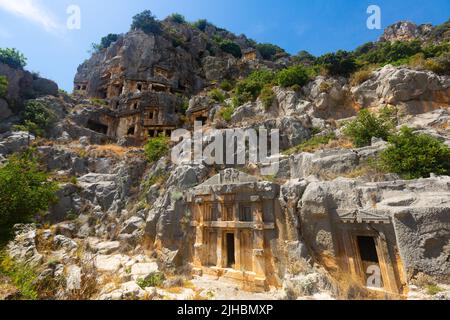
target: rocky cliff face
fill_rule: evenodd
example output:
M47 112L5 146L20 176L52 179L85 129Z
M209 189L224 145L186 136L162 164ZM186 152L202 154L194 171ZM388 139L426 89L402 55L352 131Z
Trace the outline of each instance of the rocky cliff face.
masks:
M222 105L202 91L213 83L228 78L235 81L255 69L266 67L276 69L289 62L285 58L275 62L259 59L241 60L214 47L210 40L215 35L232 39L244 50L253 48L249 40L210 26L203 32L186 25L178 26L166 20L163 35L149 35L139 31L131 31L81 65L75 78L76 91L74 96L40 97L58 116L57 124L52 128L49 140L36 139L25 132L8 132L0 135L0 160L5 161L8 156L34 144L44 166L60 184L57 203L52 206L45 218L30 225L16 225L14 240L6 247L10 257L34 266L39 272L39 282L57 278L65 284L54 287L53 298L79 298L120 299L169 299L208 298L230 298L227 285L209 282L191 270L200 249L205 246L196 230L204 225L194 224L196 207L205 203L195 196L210 196L215 201L234 193L237 198L247 195L251 210L262 201L267 206L253 211L271 221L252 221L250 227L260 247L247 251L245 241L238 242L246 256L254 258L256 268L266 270L268 291L251 297L292 299L301 298L358 298L360 287L351 276L358 265L350 264L365 253L357 249L372 238L382 274L386 297L449 299L450 181L446 176L406 181L396 175L376 171L366 164L389 146L386 141L374 138L370 146L358 149L345 140L341 127L362 109L378 110L386 104L396 108L395 122L432 135L450 146L450 78L429 72L388 65L375 71L362 84L354 85L345 77L318 76L298 90L273 87L274 101L268 108L260 99L235 107L228 122L217 116ZM188 161L177 166L166 156L153 163L147 163L141 146L109 133L115 125L127 131L142 120L135 115L155 110L155 100L142 94L146 85L151 87L165 111L179 118L184 117L174 105L189 98L189 115L206 109L204 141L210 141L213 129L219 131L236 128L277 128L281 130L280 145L283 152L315 136L331 136L336 137L320 149L307 152L294 151L279 155L280 170L272 177L261 177L259 165L251 163L230 170L224 166ZM428 32L426 27L415 28L408 24L401 23L385 32L384 41L417 37ZM422 277L439 283L444 291L432 297L417 284ZM30 85L38 94L56 94L54 85L42 80L33 80ZM12 80L8 98L23 97L19 80ZM162 275L169 276L157 286L144 284ZM212 225L219 229L226 221L218 220ZM190 127L173 120L175 127ZM107 105L101 105L95 98L105 99ZM112 123L123 116L126 122ZM231 222L226 229L238 228Z

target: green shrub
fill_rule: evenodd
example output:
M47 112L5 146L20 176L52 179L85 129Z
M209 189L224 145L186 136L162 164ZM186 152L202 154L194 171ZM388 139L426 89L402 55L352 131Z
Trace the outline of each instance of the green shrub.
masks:
M259 70L253 72L245 79L237 83L235 90L234 105L236 107L246 102L256 100L259 96L262 90L266 85L271 84L274 80L274 75L272 71L268 70Z
M234 87L232 83L228 80L223 80L220 85L220 88L225 91L227 92L231 91Z
M169 18L171 21L180 24L185 24L186 22L186 20L184 16L178 13L174 13L170 15Z
M5 165L0 167L0 237L9 237L12 226L18 223L25 223L30 222L32 218L42 213L46 212L50 204L56 200L55 193L58 189L56 184L49 181L47 174L40 169L37 160L34 156L32 151L28 150L22 154L14 155L9 158Z
M162 286L165 279L165 277L163 273L159 272L154 272L150 274L144 279L138 279L136 283L143 289L150 287L158 287Z
M4 98L6 96L8 89L8 87L9 83L7 78L5 77L7 76L0 76L0 98Z
M224 102L226 98L224 94L218 89L212 89L208 94L209 97L215 101L219 103L223 103Z
M309 79L309 75L304 67L300 65L297 65L284 69L277 73L276 78L278 84L283 87L291 87L295 85L302 86L308 83Z
M380 138L387 141L393 126L392 122L385 118L381 116L376 116L366 109L361 110L356 119L347 124L343 132L352 140L356 147L362 147L367 146L371 144L372 138Z
M27 64L27 60L24 55L15 49L11 48L6 48L4 49L0 48L0 63L3 63L8 65L13 68L18 69L24 68Z
M439 175L450 175L450 149L443 143L435 138L425 134L417 134L411 128L403 127L399 133L391 136L389 139L390 146L381 155L381 162L386 169L390 172L396 173L407 179L415 179L423 177L428 177L433 173Z
M393 64L397 63L402 60L407 59L413 56L418 53L420 53L422 49L420 40L415 40L413 41L408 41L404 42L400 41L392 42L383 42L377 43L375 47L367 53L358 58L363 63L386 65L384 64Z
M192 24L193 27L199 29L199 30L204 32L209 24L209 22L205 19L200 19Z
M219 114L222 119L228 122L230 122L233 114L235 110L236 109L232 106L225 106L220 109Z
M96 52L100 51L109 47L112 43L116 42L119 38L119 35L117 34L108 34L108 35L102 38L100 42L100 44L92 44L92 49Z
M303 50L293 57L293 59L296 63L304 65L309 66L314 64L316 60L316 57L304 50Z
M368 69L362 69L358 71L357 71L351 75L350 80L350 82L352 86L356 86L361 84L365 82L371 78L373 74L372 70Z
M161 26L160 24L150 10L146 10L134 16L133 19L131 27L132 30L136 30L139 29L143 31L148 34L160 34L161 32Z
M22 299L29 300L38 300L38 291L36 286L36 282L38 278L37 272L32 268L23 264L16 263L6 252L2 251L0 254L0 274L8 277L15 286L19 289L20 293Z
M278 46L268 43L261 43L263 44L258 44L257 43L256 48L264 59L266 60L270 60L274 61L277 56L286 52L283 49Z
M242 52L240 46L234 42L228 39L225 39L218 42L218 44L221 50L227 53L231 54L236 58L241 58L242 56Z
M296 153L307 152L312 152L316 150L321 146L328 144L330 141L336 139L336 135L333 133L328 133L330 134L320 135L316 135L304 142L297 146L290 149L285 152L287 155L298 154Z
M28 131L38 136L43 136L52 128L55 123L57 118L54 112L49 109L47 105L42 102L38 101L31 101L26 104L25 109L23 115L24 126L28 129Z
M346 51L339 50L335 53L328 53L316 59L316 65L323 68L327 71L329 75L336 76L347 76L357 70L357 65L355 60L352 54Z
M265 109L267 110L271 108L274 102L275 98L275 94L273 90L271 85L266 85L262 90L260 95L259 98L261 101Z
M437 74L444 75L450 75L450 53L447 53L435 58L427 59L424 64L424 68L433 72Z
M168 153L169 149L169 143L170 139L166 137L162 136L155 138L150 138L144 148L145 154L149 162L155 162L157 161Z

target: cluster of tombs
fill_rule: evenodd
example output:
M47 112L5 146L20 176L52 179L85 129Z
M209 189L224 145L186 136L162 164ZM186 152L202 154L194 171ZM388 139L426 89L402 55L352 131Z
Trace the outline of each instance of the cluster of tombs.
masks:
M83 97L103 99L108 102L111 109L108 117L103 117L103 120L91 119L88 128L113 138L131 137L141 141L151 137L162 135L169 135L178 126L178 120L175 110L183 104L180 94L190 91L190 85L176 80L169 68L161 65L153 65L151 77L138 79L126 76L126 71L122 66L118 65L110 68L96 80L90 82L85 79L76 78L74 85L74 94ZM210 106L204 105L191 109L188 114L188 119L192 124L196 121L207 122ZM242 61L248 63L262 58L256 49L248 49L243 52Z
M280 203L280 186L271 182L265 181L233 169L227 169L199 186L187 192L186 199L190 209L195 239L193 246L193 265L195 273L223 278L238 282L250 290L259 291L267 290L271 286L280 286L281 282L277 275L280 261L275 244L278 240L284 243L283 232L285 221ZM396 241L393 227L388 217L361 212L356 215L344 213L334 224L333 236L336 240L338 249L335 253L335 258L341 270L360 280L361 285L394 294L402 294L405 289L401 260L396 253Z
M97 86L92 92L88 82L79 81L75 82L74 94L83 97L93 97L107 101L110 109L107 114L100 117L95 117L89 120L87 127L92 130L112 138L121 138L126 137L133 138L138 141L142 141L152 137L156 137L161 135L170 136L172 131L177 127L179 119L175 110L183 103L178 94L181 90L172 86L170 81L171 75L167 68L156 66L153 70L154 76L149 80L125 78L123 70L110 70L101 77L103 85Z

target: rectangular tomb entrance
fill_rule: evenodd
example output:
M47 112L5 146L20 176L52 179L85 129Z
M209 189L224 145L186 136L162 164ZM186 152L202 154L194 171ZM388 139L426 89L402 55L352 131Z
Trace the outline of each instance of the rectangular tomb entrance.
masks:
M193 266L195 272L229 279L229 280L242 282L248 289L257 291L267 289L268 281L267 267L271 254L268 239L275 229L275 200L278 194L278 186L267 182L263 183L251 176L229 168L187 193L187 201L190 205L192 220L191 225L195 231Z

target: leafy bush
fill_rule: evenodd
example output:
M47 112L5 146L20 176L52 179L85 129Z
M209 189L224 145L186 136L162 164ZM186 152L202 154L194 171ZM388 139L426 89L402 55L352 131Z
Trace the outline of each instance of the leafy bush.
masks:
M110 45L118 40L119 36L118 34L108 34L108 35L102 38L100 42L100 44L92 44L92 49L96 52L100 51L109 47Z
M136 283L143 289L150 287L158 287L162 286L163 282L164 282L165 278L164 274L160 272L154 272L150 274L144 279L138 279Z
M278 56L277 55L285 53L283 49L278 46L268 43L261 43L263 44L258 44L257 43L256 48L264 59L267 60L274 60Z
M161 32L161 28L160 24L150 10L146 10L134 16L133 19L131 27L132 30L136 30L139 29L143 31L148 34L152 33L155 34L160 34Z
M6 164L0 167L0 236L9 237L12 226L18 223L25 223L30 222L33 217L46 211L51 203L56 200L55 193L58 189L55 183L49 181L47 174L40 169L37 160L34 156L32 151L28 150L22 154L14 155L9 158Z
M450 175L450 149L442 142L435 138L425 134L417 134L411 128L403 127L398 134L393 135L389 138L390 146L381 155L381 161L386 170L398 174L407 179L415 179L423 177L428 177L433 173L439 175Z
M316 63L319 66L325 68L330 75L335 76L347 76L357 70L357 65L355 60L351 53L344 51L340 50L335 53L329 53L317 58Z
M450 75L450 53L447 53L435 58L425 60L424 68L433 72L437 74L444 75Z
M293 57L293 59L296 63L304 65L312 65L315 63L316 59L316 57L304 50L303 50Z
M36 280L38 279L38 275L36 271L32 268L23 264L19 264L14 261L6 252L2 251L0 254L0 275L4 275L8 277L14 285L18 288L20 292L21 298L28 300L38 300L38 291L36 287Z
M408 59L418 53L422 50L420 41L416 40L415 41L401 42L402 41L390 42L382 42L378 43L372 50L365 54L360 57L359 60L365 63L374 64L379 64L384 65L389 63L394 64L404 59Z
M144 149L145 154L149 162L155 162L159 160L159 159L167 154L169 150L169 143L170 139L166 137L162 136L158 137L149 139L149 140L145 146Z
M38 136L44 136L46 132L51 129L56 121L56 116L53 111L50 110L47 105L42 102L38 101L29 101L25 107L23 115L24 126L28 129L28 131Z
M169 19L173 22L181 24L185 24L186 22L186 20L184 16L178 13L174 13L169 16Z
M336 135L333 133L327 133L329 134L321 135L316 135L301 144L286 151L286 154L289 155L295 154L303 152L313 152L319 148L319 147L327 144L332 140L336 139Z
M371 78L373 74L372 70L368 69L362 69L358 71L357 71L351 75L350 80L351 85L354 86L360 85Z
M192 24L192 26L204 32L209 24L209 22L205 19L200 19Z
M230 91L234 88L233 84L228 80L223 80L220 85L220 88L225 91L229 92Z
M387 141L391 131L393 127L393 125L390 119L387 119L386 112L379 116L376 116L366 109L361 110L356 119L347 124L343 131L345 135L352 139L353 143L358 147L362 147L370 145L373 137L384 139L383 140Z
M17 69L26 67L27 61L27 60L24 55L15 49L11 48L6 48L4 49L0 48L0 63L3 63L8 65L13 68Z
M9 83L7 78L5 77L7 76L0 76L0 98L4 98L6 96L8 89L8 87Z
M236 107L246 102L257 99L265 85L270 84L274 81L274 75L272 71L268 70L259 70L253 72L245 79L239 82L236 86L235 93L234 106Z
M235 110L236 109L232 106L227 105L227 106L222 107L219 112L220 117L224 120L228 122L230 122L233 114Z
M228 39L225 39L218 42L220 49L227 53L231 54L236 58L241 58L242 56L242 52L240 46L234 42Z
M274 102L275 98L275 94L271 85L266 85L262 90L260 95L259 98L261 101L265 109L267 110L271 108Z
M305 68L301 65L297 65L281 70L276 76L278 84L283 87L291 87L295 85L304 86L309 80L309 76Z
M224 102L226 97L225 96L221 91L217 89L212 89L208 94L209 97L215 101L219 103L223 103Z

